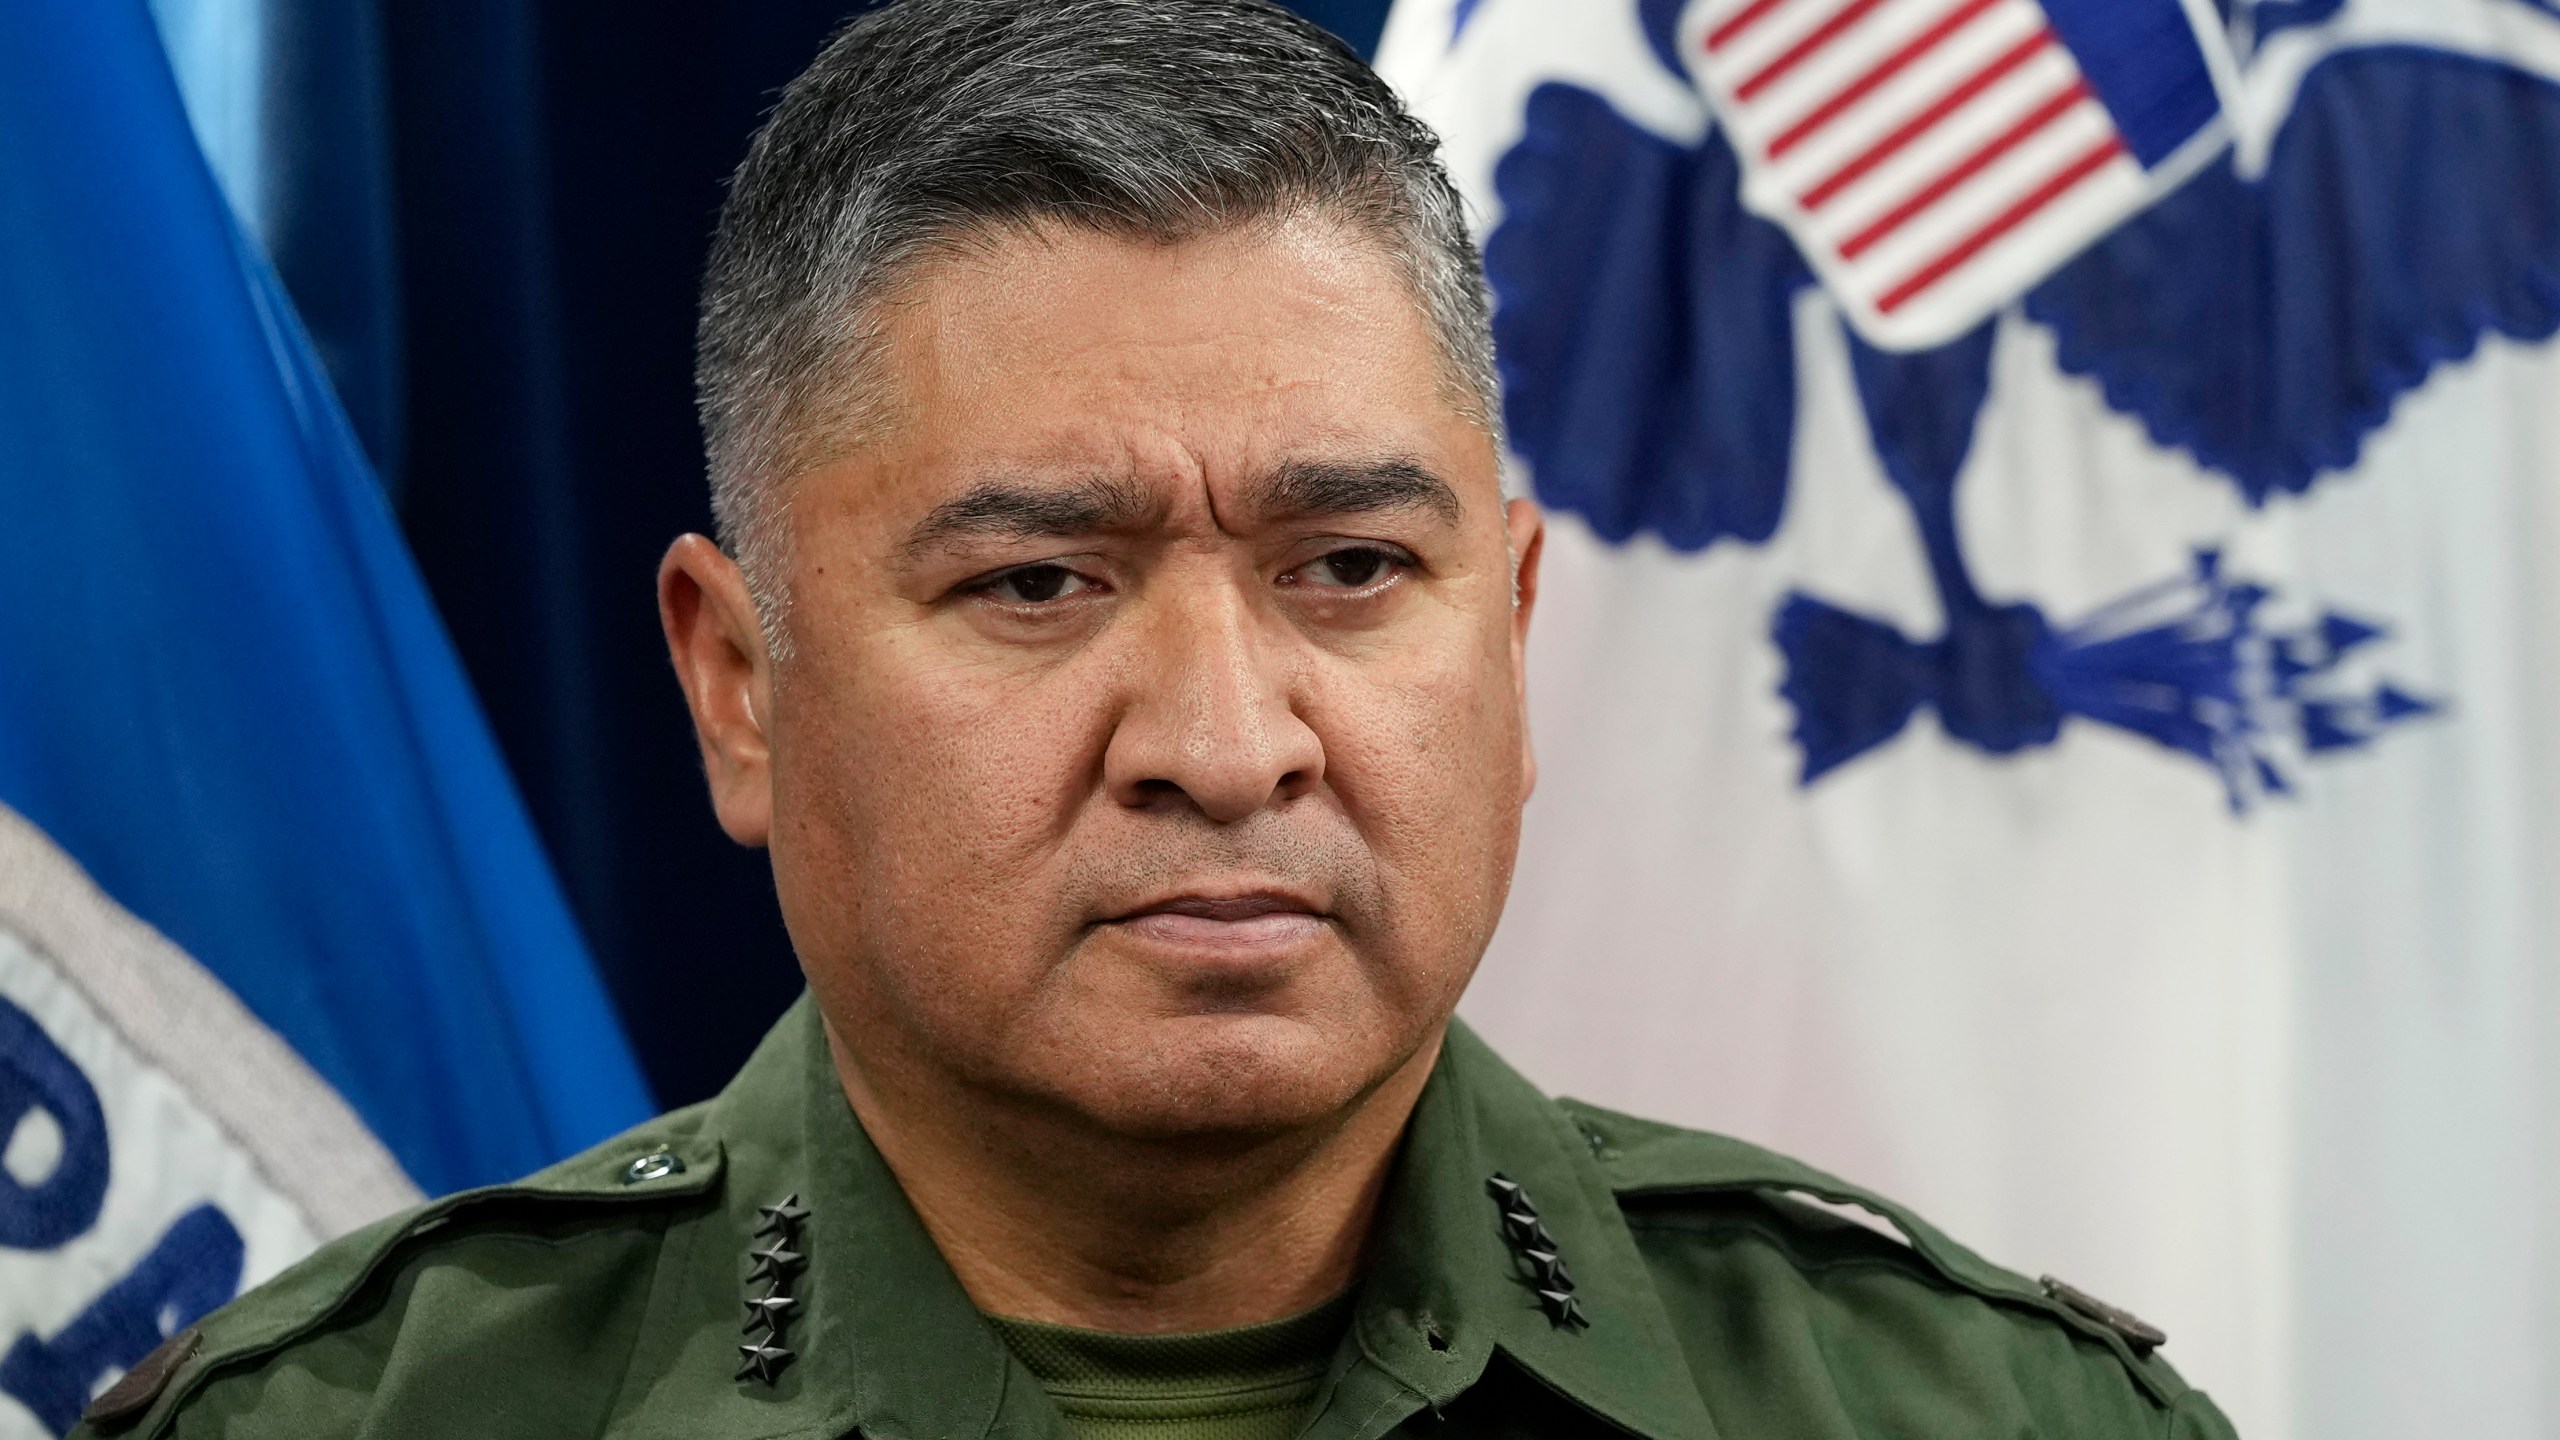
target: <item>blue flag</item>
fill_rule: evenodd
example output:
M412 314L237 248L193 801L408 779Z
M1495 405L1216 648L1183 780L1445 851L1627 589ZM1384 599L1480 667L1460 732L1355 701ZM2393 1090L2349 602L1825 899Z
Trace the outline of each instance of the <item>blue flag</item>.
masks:
M410 1198L529 1171L646 1117L646 1090L525 814L378 488L274 278L237 227L200 155L142 0L37 0L0 27L0 1185L0 1428L65 1429L91 1394L162 1335L318 1242Z

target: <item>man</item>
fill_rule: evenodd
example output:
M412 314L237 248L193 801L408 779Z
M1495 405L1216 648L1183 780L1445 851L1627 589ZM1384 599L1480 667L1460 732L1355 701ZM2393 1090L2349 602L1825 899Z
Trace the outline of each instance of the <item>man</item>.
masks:
M2157 1333L2077 1292L1998 1271L1879 1199L1752 1147L1543 1098L1450 1018L1500 913L1531 778L1520 669L1542 538L1532 506L1502 499L1484 286L1431 138L1350 54L1261 0L908 0L849 28L786 93L735 181L704 290L699 378L722 544L685 536L660 569L659 606L721 824L765 848L810 990L724 1094L517 1185L452 1197L344 1240L157 1354L91 1412L96 1431L176 1435L1079 1436L2228 1436L2227 1424L2156 1355Z

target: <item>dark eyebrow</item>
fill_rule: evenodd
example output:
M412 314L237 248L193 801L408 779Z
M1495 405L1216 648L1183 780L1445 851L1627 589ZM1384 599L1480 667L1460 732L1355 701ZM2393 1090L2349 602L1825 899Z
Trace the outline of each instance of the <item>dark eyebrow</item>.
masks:
M1255 511L1267 518L1358 514L1409 508L1427 508L1453 524L1462 514L1462 505L1451 485L1421 465L1406 458L1354 463L1294 462L1280 466L1253 487L1252 497Z
M1071 537L1139 526L1159 510L1135 485L1112 479L1091 479L1061 488L998 481L983 483L938 506L910 532L902 548L909 557L965 537L986 536L1009 538Z

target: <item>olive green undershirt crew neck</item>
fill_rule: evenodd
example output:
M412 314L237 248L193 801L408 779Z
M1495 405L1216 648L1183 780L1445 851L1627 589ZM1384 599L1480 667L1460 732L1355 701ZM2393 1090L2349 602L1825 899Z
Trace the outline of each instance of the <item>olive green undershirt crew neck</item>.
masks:
M1168 1335L1124 1335L990 1316L988 1321L1052 1399L1079 1440L1291 1440L1299 1431L1353 1313L1349 1294L1312 1311L1269 1323L1216 1331Z

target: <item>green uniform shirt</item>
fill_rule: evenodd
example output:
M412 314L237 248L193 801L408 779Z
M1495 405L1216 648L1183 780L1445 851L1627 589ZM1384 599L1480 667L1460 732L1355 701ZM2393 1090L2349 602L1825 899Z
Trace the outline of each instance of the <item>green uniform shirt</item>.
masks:
M617 1440L837 1440L1071 1440L1057 1406L965 1294L848 1108L806 996L723 1093L520 1183L451 1196L339 1240L167 1346L104 1397L78 1434L276 1437L613 1437ZM1455 1024L1390 1178L1350 1322L1305 1412L1309 1440L1436 1440L1625 1433L1651 1440L2117 1440L2230 1440L2228 1422L2142 1343L2139 1323L1990 1265L1904 1212L1807 1167L1741 1143L1547 1099ZM1864 1206L1893 1220L1907 1244L1800 1202L1795 1195Z

